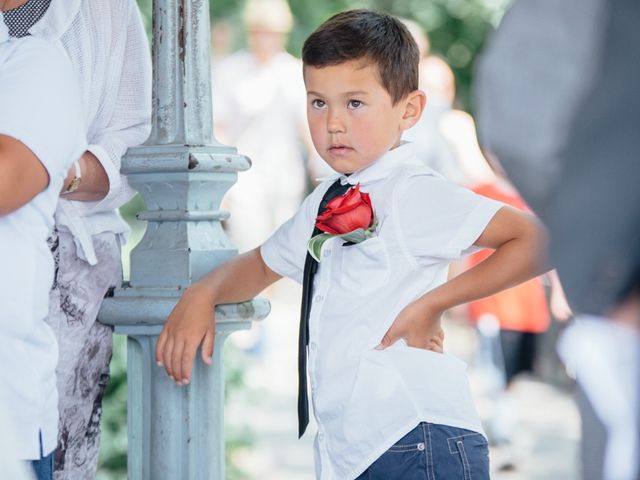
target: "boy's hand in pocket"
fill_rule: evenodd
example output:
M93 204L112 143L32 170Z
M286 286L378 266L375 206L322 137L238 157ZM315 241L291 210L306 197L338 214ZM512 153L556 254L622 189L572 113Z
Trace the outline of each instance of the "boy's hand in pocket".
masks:
M392 345L401 338L411 347L420 348L436 352L443 353L444 332L441 327L440 320L442 312L433 310L425 306L424 302L412 302L403 309L398 315L378 346L377 349L382 350Z

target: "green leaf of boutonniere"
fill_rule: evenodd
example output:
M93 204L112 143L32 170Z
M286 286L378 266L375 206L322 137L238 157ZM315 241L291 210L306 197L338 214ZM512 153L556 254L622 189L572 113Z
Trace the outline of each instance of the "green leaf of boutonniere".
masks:
M325 242L336 235L326 233L322 233L315 236L310 239L308 243L308 250L311 256L318 262L320 262L320 259L322 248Z
M318 262L320 262L321 255L323 247L326 241L332 238L340 238L353 244L360 243L372 237L378 224L377 219L374 219L371 225L367 230L360 228L350 232L342 234L333 234L325 233L317 234L309 240L307 248L311 256Z

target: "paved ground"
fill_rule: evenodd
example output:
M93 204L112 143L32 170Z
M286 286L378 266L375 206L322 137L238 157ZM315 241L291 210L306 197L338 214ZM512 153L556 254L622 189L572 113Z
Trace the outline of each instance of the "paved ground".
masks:
M312 444L315 424L301 440L297 439L296 395L297 377L297 325L299 288L288 282L272 292L272 314L261 327L263 353L250 357L245 378L249 390L229 399L226 412L229 426L236 427L249 426L254 432L253 446L236 454L234 460L254 480L313 480ZM516 469L506 472L496 470L506 454L504 449L495 448L491 450L492 472L491 478L495 480L577 480L577 461L580 423L577 411L569 393L533 379L522 379L514 385L513 394L519 409L519 421L513 453L516 460ZM467 361L471 360L475 344L473 331L461 324L449 322L445 327L447 338L446 348ZM470 376L480 412L486 411L488 404L481 373L471 368ZM235 344L247 345L252 343L255 333L235 334Z

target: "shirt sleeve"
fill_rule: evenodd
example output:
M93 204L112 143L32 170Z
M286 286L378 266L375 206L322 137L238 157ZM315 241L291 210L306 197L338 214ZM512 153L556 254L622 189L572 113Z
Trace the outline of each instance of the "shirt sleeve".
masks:
M457 260L479 249L473 246L495 214L505 205L496 201L476 194L470 190L452 183L436 175L419 174L409 177L398 188L396 200L400 231L408 252L419 264L432 263L436 261L446 261Z
M72 162L79 157L85 147L80 100L77 95L78 87L70 62L61 50L42 40L30 37L5 43L0 46L5 52L0 52L0 133L17 139L29 148L38 158L49 174L49 188L61 189L63 181Z
M276 231L261 247L260 252L264 261L269 268L280 275L288 277L302 284L304 267L307 251L307 243L313 231L314 223L321 198L332 182L325 182L317 187L304 201L295 215L282 225Z
M138 8L134 2L128 2L130 6L126 27L123 33L127 36L122 63L119 84L112 87L118 89L116 102L112 116L106 123L104 128L88 139L89 143L87 150L94 154L105 170L109 181L109 190L105 198L98 202L82 202L91 213L111 211L124 205L136 192L129 186L125 176L120 173L121 161L128 148L140 145L148 138L151 128L151 60L147 38Z

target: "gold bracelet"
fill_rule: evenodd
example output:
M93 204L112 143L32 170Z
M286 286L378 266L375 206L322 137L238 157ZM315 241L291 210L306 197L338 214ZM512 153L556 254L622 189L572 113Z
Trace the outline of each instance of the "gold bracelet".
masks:
M75 192L79 187L81 181L82 175L79 159L74 162L74 177L66 190L61 194L64 195L69 194Z

